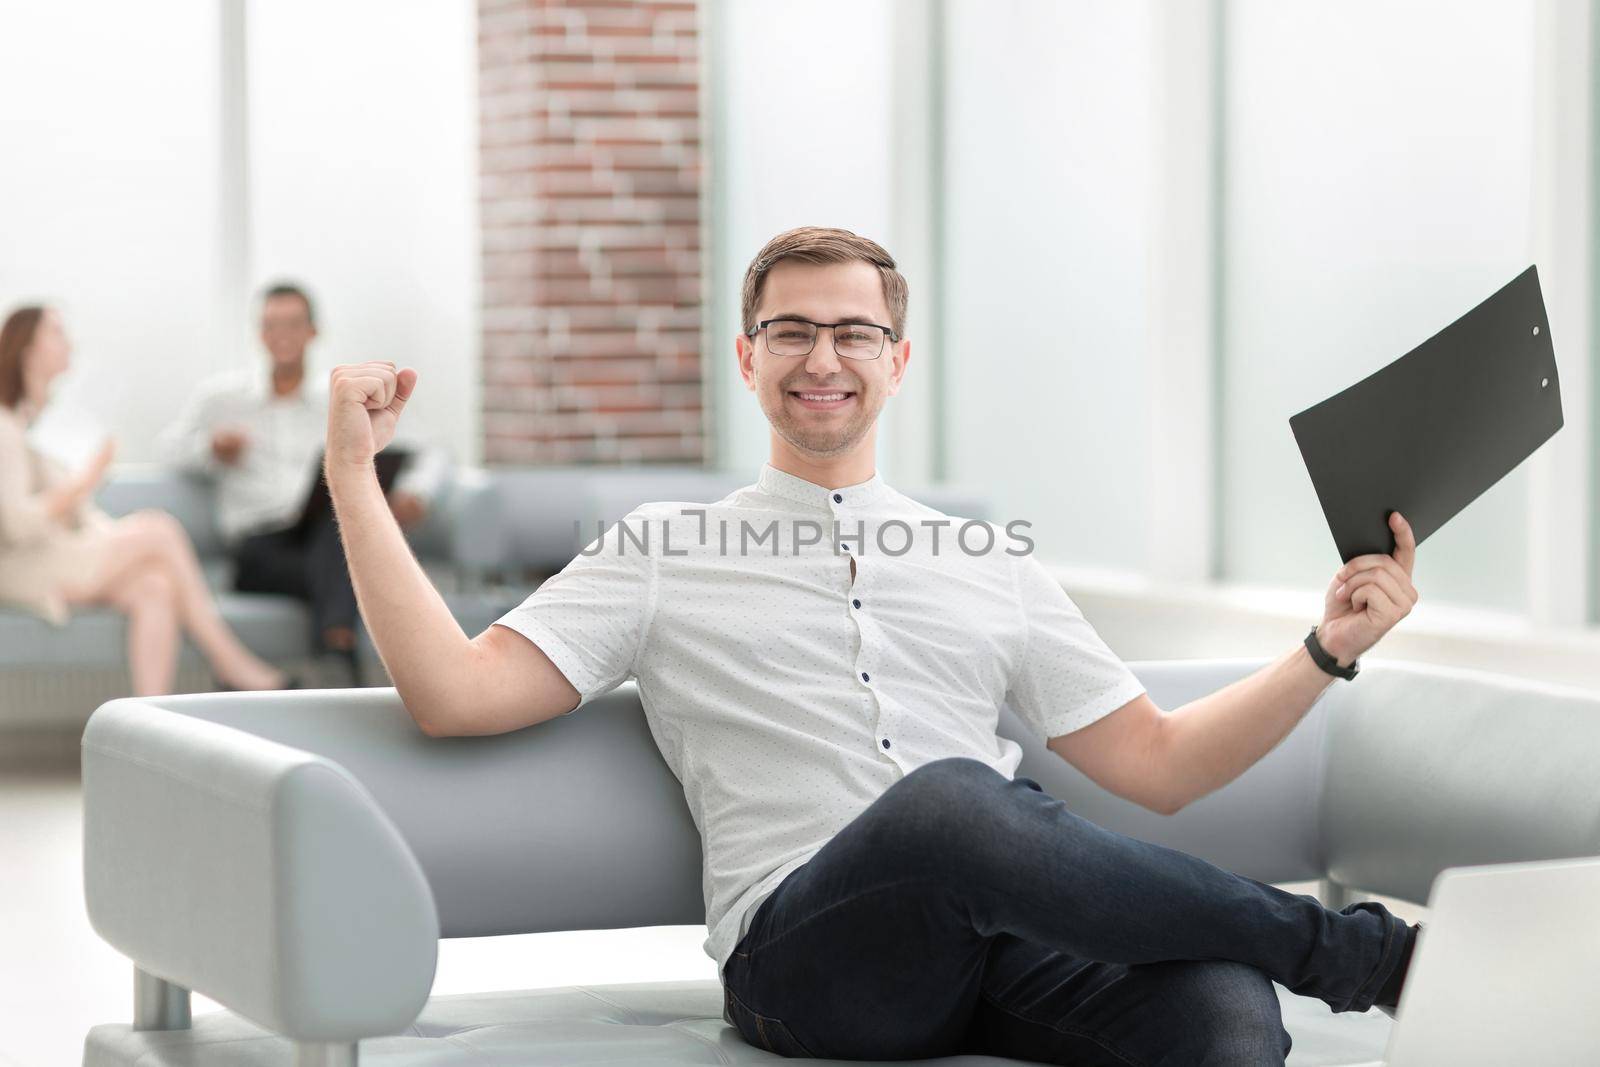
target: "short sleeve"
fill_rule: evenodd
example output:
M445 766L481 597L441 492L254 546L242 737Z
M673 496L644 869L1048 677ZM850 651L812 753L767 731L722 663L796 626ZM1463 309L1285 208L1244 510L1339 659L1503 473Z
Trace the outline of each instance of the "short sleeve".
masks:
M1015 572L1025 631L1023 652L1014 667L1008 686L1007 703L1039 737L1048 740L1085 727L1147 691L1134 673L1110 650L1056 580L1031 555L1015 559Z
M578 707L616 687L633 674L654 607L656 562L649 552L652 540L644 511L637 510L591 542L571 562L495 623L513 630L535 643L581 695Z

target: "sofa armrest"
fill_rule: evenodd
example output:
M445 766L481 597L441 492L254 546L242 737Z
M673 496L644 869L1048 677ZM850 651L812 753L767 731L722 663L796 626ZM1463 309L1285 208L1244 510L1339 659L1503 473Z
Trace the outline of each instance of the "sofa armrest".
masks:
M1329 877L1339 885L1425 903L1433 880L1446 867L1600 855L1600 693L1473 670L1393 661L1369 664L1352 684L1336 684L1330 694L1322 837Z
M403 1030L424 1006L434 976L439 930L433 896L416 859L367 791L337 764L315 755L145 700L125 699L104 704L91 718L83 738L85 894L95 931L149 974L199 992L273 1031L304 1041L352 1041Z

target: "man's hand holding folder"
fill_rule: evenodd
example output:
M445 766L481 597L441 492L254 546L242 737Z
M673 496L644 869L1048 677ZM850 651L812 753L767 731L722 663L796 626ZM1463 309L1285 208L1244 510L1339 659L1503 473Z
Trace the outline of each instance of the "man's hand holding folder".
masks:
M1289 421L1342 559L1346 561L1328 587L1324 619L1315 632L1316 642L1344 668L1403 619L1419 599L1411 579L1417 546L1529 456L1563 426L1559 381L1537 269L1531 266L1497 292L1415 349L1332 397L1294 415Z
M1409 523L1397 511L1390 513L1388 521L1396 541L1393 554L1364 554L1351 559L1332 577L1325 598L1325 614L1317 630L1318 640L1325 650L1336 658L1340 666L1347 666L1376 643L1402 619L1408 615L1420 597L1411 579L1416 555L1416 541Z

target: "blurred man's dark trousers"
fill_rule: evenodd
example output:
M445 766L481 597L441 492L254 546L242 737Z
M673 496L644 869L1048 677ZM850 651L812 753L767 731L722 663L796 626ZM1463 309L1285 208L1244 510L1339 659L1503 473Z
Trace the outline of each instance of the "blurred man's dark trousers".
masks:
M320 652L329 651L323 639L326 629L339 627L354 629L358 616L357 604L336 525L331 513L307 525L245 536L232 551L235 567L234 587L238 592L282 594L309 602L312 619L312 647Z

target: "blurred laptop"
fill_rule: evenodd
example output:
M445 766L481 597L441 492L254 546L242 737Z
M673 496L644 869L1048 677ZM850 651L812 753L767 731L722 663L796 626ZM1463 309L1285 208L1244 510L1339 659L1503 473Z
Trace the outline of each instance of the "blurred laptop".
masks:
M1383 1062L1389 1067L1475 1067L1481 1065L1532 1067L1600 1064L1600 1017L1595 1000L1600 984L1600 857L1447 869L1436 878L1429 899L1430 916L1421 932Z

